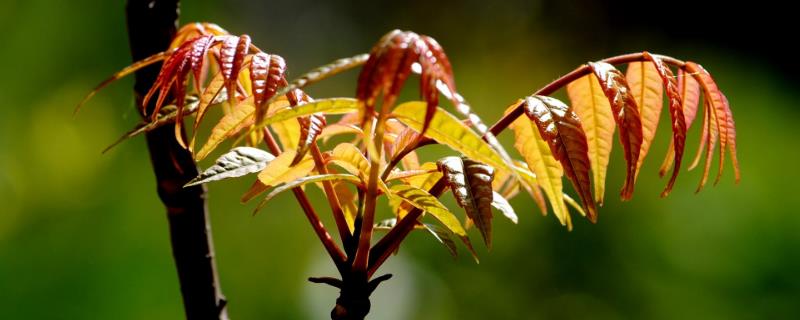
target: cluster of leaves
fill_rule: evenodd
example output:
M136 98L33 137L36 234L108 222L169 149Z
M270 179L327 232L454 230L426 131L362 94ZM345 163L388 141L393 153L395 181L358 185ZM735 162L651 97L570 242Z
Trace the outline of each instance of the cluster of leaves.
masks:
M670 192L682 164L687 132L696 117L702 92L704 115L700 148L690 168L697 166L705 154L704 172L698 191L705 186L717 141L720 145L717 183L721 177L726 150L730 154L738 181L734 122L727 100L707 71L697 64L645 52L615 57L584 65L524 99L519 99L493 127L487 127L456 89L452 67L442 47L431 37L395 30L382 37L369 53L341 59L312 71L289 83L286 79L286 62L279 56L262 52L246 35L232 36L216 25L196 23L182 28L168 51L140 61L112 76L88 96L111 82L145 66L164 61L158 80L144 99L145 104L158 93L152 116L125 135L124 139L175 121L176 138L201 161L226 140L234 140L235 147L188 185L192 185L257 173L257 179L241 199L245 202L267 192L256 211L281 192L292 190L313 227L341 272L362 272L369 278L412 230L427 230L455 255L455 240L461 241L475 255L466 230L475 226L487 247L491 246L493 207L516 224L517 216L507 200L523 190L530 194L544 214L550 209L563 225L572 227L568 206L594 222L597 218L597 204L603 204L607 166L617 127L626 163L626 179L620 195L624 200L631 199L639 170L653 142L666 91L672 134L668 155L660 169L661 176L674 167L662 197ZM336 74L361 66L355 98L331 98L315 100L300 89ZM345 252L333 241L305 197L303 188L316 185L325 193ZM211 108L223 109L201 149L194 150L198 126ZM442 143L459 154L434 161L424 161L416 154L419 147ZM396 102L410 74L419 74L420 101ZM520 160L512 158L494 137L508 127L513 130ZM437 198L449 189L465 214L461 219ZM378 218L377 199L386 195L393 214ZM191 139L184 138L183 117L195 114ZM566 175L577 194L579 203L563 192L562 179ZM547 96L565 86L571 105ZM464 120L439 105L440 94ZM372 245L374 230L386 230L386 235ZM628 63L626 75L613 65ZM329 150L324 150L333 136L339 136ZM422 220L426 213L437 222ZM263 142L268 150L255 148ZM173 104L162 107L169 99Z

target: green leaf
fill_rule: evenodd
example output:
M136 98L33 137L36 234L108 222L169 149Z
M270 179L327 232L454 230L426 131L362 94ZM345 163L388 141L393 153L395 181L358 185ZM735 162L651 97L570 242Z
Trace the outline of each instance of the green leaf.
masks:
M238 147L233 149L216 160L215 164L203 172L197 177L187 183L184 187L191 186L208 182L243 176L252 173L258 172L265 168L268 163L275 159L273 155L260 149L249 147Z
M466 237L466 232L455 215L451 212L435 197L431 195L425 190L411 186L402 184L398 184L390 187L392 194L400 198L415 207L431 214L449 230L462 237Z
M274 188L258 205L254 211L254 214L258 212L266 203L279 194L287 190L302 186L306 184L332 180L353 182L351 183L359 184L360 180L357 176L349 174L327 174L325 175L317 175L304 177L282 184Z
M496 168L511 171L511 169L503 160L496 150L487 143L476 133L465 124L453 115L438 107L429 127L424 135L461 153L471 159L486 163ZM399 120L408 126L419 132L422 129L425 118L426 102L418 101L404 103L396 107L393 111L393 115Z
M317 113L321 113L329 115L348 113L357 110L357 100L350 98L329 98L327 99L322 99L307 103L301 104L295 107L281 110L266 118L255 126L259 128L277 122L302 117L311 115Z

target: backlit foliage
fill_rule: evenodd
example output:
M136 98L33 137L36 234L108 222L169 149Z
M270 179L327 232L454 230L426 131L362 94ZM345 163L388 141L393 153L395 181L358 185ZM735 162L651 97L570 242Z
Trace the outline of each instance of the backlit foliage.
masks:
M620 194L623 200L631 199L641 166L652 146L663 107L670 119L671 137L668 154L659 171L663 177L673 167L662 196L669 194L684 163L685 135L702 109L701 144L689 168L704 165L698 192L706 183L717 143L719 163L715 183L720 181L726 154L731 158L737 183L740 177L736 152L736 135L730 105L708 72L696 63L645 52L618 56L586 64L508 107L503 118L488 128L457 90L453 69L442 47L433 38L406 31L393 30L378 41L369 53L341 59L312 71L289 83L286 78L287 62L278 55L266 53L251 43L248 35L234 36L214 24L196 23L181 28L169 50L129 66L102 83L87 99L102 87L145 66L164 61L157 80L144 99L145 104L155 98L155 112L122 139L128 138L165 124L176 123L176 138L201 161L228 140L234 147L190 185L257 173L257 179L242 198L245 202L265 194L256 210L284 191L292 191L342 275L361 272L369 279L412 230L426 230L455 254L457 239L474 255L468 232L474 225L487 247L491 245L493 209L516 223L518 217L507 200L523 191L531 196L543 212L552 211L563 226L573 227L568 207L594 222L598 219L597 205L603 203L609 157L616 135L624 154L626 177ZM361 66L355 98L313 99L302 91L304 87L344 71ZM326 195L341 241L333 241L305 197L303 187L318 186ZM454 150L456 155L430 162L417 154L419 148L438 143ZM398 102L397 98L411 74L418 74L420 101ZM513 157L494 138L507 128L512 128L518 159ZM465 215L457 214L438 200L449 189ZM214 122L207 139L196 149L198 127L202 121ZM566 89L570 105L549 96L562 88ZM377 198L387 196L391 210L378 210ZM190 135L184 136L184 118L194 114ZM576 192L575 200L564 192L564 176ZM222 118L212 119L207 116L212 108L222 109ZM372 241L374 231L387 232L377 243ZM347 142L329 144L331 136ZM627 64L625 74L616 67ZM318 281L338 285L334 280Z

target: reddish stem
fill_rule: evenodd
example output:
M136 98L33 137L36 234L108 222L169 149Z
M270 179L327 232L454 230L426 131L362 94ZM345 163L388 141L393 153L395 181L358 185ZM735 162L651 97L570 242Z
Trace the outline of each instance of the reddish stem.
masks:
M332 211L339 235L342 242L345 245L351 241L352 235L348 227L340 202L331 182L332 181L322 181L322 184ZM313 143L310 150L319 174L324 175L329 173L321 152L317 144Z
M346 269L344 265L347 259L345 255L333 240L313 208L307 196L300 187L291 189L303 210L312 227L339 271L342 272ZM264 140L268 147L277 157L281 152L280 148L269 130L264 127Z
M382 238L376 243L370 251L369 260L369 267L367 273L367 277L371 277L393 252L397 250L404 239L414 228L419 218L423 213L422 209L414 208L404 217ZM440 178L428 192L435 197L439 197L445 189L446 185L444 178Z

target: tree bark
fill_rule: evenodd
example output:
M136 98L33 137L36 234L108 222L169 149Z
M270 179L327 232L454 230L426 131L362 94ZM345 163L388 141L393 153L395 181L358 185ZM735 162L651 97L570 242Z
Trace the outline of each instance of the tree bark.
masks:
M174 124L163 126L147 133L146 138L151 161L156 178L158 194L166 208L173 254L176 265L185 312L187 319L227 319L226 302L219 288L207 209L205 201L206 188L202 185L187 188L183 188L184 184L198 175L198 170L190 153L179 145L174 136ZM133 60L137 61L159 52L166 50L177 29L179 10L179 0L128 0L126 8L128 33ZM158 74L161 63L136 71L134 88L137 106L141 105L142 98L153 84ZM154 108L152 103L142 110L142 116L148 117Z

